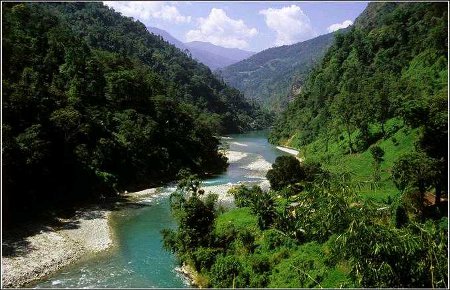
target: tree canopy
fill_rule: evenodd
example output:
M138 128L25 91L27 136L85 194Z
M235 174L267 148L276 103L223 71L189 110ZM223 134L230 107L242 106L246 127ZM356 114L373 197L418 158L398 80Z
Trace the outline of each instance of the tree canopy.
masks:
M226 158L218 151L219 141L216 135L266 127L270 119L267 114L245 101L241 93L214 77L210 70L173 46L147 31L142 23L123 16L100 3L4 3L2 12L3 86L2 128L3 140L3 190L5 217L25 217L44 208L59 207L74 201L110 196L125 190L141 189L174 179L180 169L187 168L201 175L219 172L226 167Z

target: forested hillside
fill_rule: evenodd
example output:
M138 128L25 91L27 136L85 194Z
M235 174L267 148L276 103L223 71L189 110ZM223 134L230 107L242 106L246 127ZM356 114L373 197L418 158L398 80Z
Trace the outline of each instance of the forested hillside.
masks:
M316 38L295 44L272 48L265 50L237 63L217 71L217 74L221 76L226 83L242 91L247 99L254 100L258 103L275 111L280 112L286 108L288 103L288 97L294 84L297 88L302 86L304 81L310 70L317 61L321 59L332 42L334 37L334 33L330 33Z
M218 150L217 134L237 132L263 127L267 116L245 101L241 93L216 79L207 67L198 63L173 46L148 32L143 24L122 16L100 3L3 3L2 41L3 55L3 120L2 127L3 149L3 218L27 217L34 211L39 212L41 208L60 207L78 200L93 199L114 194L118 191L138 189L173 179L180 168L188 168L200 174L213 173L224 169L227 160Z
M274 143L285 144L301 148L311 148L310 153L324 155L336 153L342 154L363 152L374 143L386 140L401 129L412 130L418 129L418 149L425 152L439 163L441 172L446 172L447 156L447 96L448 92L447 75L447 5L440 3L371 3L357 20L354 28L346 35L339 35L319 66L316 67L309 77L304 89L279 119L269 139ZM338 151L332 152L332 144L340 144Z

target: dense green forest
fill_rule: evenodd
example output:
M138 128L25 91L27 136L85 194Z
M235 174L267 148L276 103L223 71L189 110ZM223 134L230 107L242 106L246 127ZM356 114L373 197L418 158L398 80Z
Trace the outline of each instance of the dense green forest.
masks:
M426 154L435 164L434 168L441 176L442 181L437 181L438 194L447 184L448 113L447 54L447 5L440 3L422 3L418 4L396 3L371 3L360 17L356 20L355 25L349 33L337 36L335 42L326 54L320 65L316 67L309 77L303 91L280 117L270 135L271 142L300 148L305 157L328 163L341 163L345 160L352 162L359 158L370 160L369 147L376 145L381 147L386 153L385 177L399 155L413 151Z
M334 38L334 32L309 40L291 45L286 45L267 49L237 63L216 71L219 76L228 84L242 91L247 99L255 101L269 109L278 113L284 110L287 106L289 98L293 90L293 86L298 88L302 86L310 70L323 56L331 44Z
M270 142L297 147L305 161L300 162L293 156L278 157L266 175L272 190L264 191L257 187L238 186L228 192L235 198L235 208L225 209L216 203L216 195L204 195L196 176L187 176L171 198L172 211L178 223L178 229L163 231L165 248L176 253L180 263L189 268L197 285L213 287L284 287L304 288L379 287L409 287L448 288L448 201L440 198L447 194L448 172L448 107L447 60L448 26L447 3L370 3L348 33L338 35L320 64L313 69L302 91L277 121L270 137Z
M100 3L87 3L2 3L3 100L2 115L3 161L2 165L3 183L3 217L5 226L17 218L27 218L34 212L53 207L60 208L79 200L104 198L121 191L147 187L174 179L180 169L187 168L201 175L222 171L226 166L226 158L218 150L218 135L266 127L271 117L246 101L241 93L215 78L211 71L159 37L149 33L143 24L123 16Z

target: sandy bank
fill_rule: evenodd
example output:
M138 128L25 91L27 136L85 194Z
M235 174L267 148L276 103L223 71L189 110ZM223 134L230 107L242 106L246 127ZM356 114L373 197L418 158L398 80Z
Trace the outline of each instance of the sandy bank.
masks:
M305 161L304 160L303 158L298 157L299 151L298 151L294 149L280 146L276 146L276 148L280 150L288 153L293 155L301 162Z
M243 143L235 142L230 142L230 144L231 144L243 147L247 147L248 145Z
M218 196L218 203L225 206L228 206L234 203L234 198L231 196L227 194L228 190L237 184L227 183L229 184L224 184L207 186L207 185L202 186L203 190L204 189L205 193L210 193L217 194Z
M2 283L3 287L14 288L23 287L52 273L88 255L96 253L110 248L113 244L113 236L112 231L109 225L109 217L112 210L93 207L78 210L72 218L65 219L61 218L57 218L56 226L49 226L43 227L40 231L21 240L3 240L2 247L6 247L14 252L2 257ZM130 202L144 201L150 199L159 194L165 194L165 191L158 188L151 188L137 192L123 193L124 200L118 203L123 204Z
M77 212L73 218L67 219L59 219L60 225L53 227L48 227L44 228L39 232L20 241L10 242L4 240L2 246L14 249L14 253L8 256L2 256L2 283L3 287L22 287L30 283L58 270L58 269L75 261L86 255L107 249L112 245L112 241L111 232L108 223L108 219L110 211L98 209L91 209Z
M238 161L248 156L248 153L241 152L237 151L227 151L226 156L228 158L228 162L231 163L237 162Z
M263 190L268 190L270 187L270 183L265 179L255 182L250 182L232 183L216 185L206 186L202 186L202 187L205 191L205 193L213 193L218 195L218 203L221 205L228 207L233 205L234 204L234 200L233 196L228 194L228 191L233 187L240 185L244 185L249 186L256 185L260 186Z
M126 192L122 194L122 196L130 200L138 200L145 199L145 198L153 196L157 194L159 188L151 188L136 192Z
M282 151L286 152L290 154L296 155L300 152L294 149L280 146L276 146L276 148Z
M259 157L254 161L247 165L241 167L241 168L254 171L258 171L261 175L261 176L265 176L266 172L270 169L272 164L266 160L261 156L257 156Z

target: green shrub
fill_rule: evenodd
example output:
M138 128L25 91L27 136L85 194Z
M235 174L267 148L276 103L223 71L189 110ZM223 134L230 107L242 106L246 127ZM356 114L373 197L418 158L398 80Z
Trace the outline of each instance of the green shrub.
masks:
M216 257L220 251L220 250L217 249L200 247L193 254L193 260L195 268L198 271L202 271L204 270L209 271L213 264L214 264Z
M296 241L286 235L278 230L274 229L269 229L265 231L264 230L262 237L262 239L260 243L260 246L263 251L272 251L284 246L290 248L294 247L296 245Z
M270 183L272 190L282 191L283 196L287 197L294 194L296 192L302 191L304 187L300 182L311 182L321 175L325 174L327 171L323 169L320 163L316 161L308 160L301 163L298 159L292 156L279 156L272 165L272 169L267 172L266 176Z
M404 226L408 223L409 219L407 212L404 206L402 205L400 205L396 207L395 212L395 224L396 228L400 228Z
M254 202L255 198L258 194L262 194L262 191L260 187L255 185L250 188L244 185L241 185L234 187L229 190L228 193L229 194L233 196L235 201L235 205L238 207L251 207L253 202Z
M292 156L279 156L272 165L272 169L267 172L266 176L270 183L272 189L279 190L286 186L294 184L300 181L305 179L305 173L304 169L300 166L300 162L296 158Z
M214 264L211 269L210 280L213 287L218 288L244 287L247 285L237 285L236 281L243 268L240 262L236 257L232 255L226 256L218 256Z
M376 163L380 164L383 160L383 158L384 154L385 154L383 149L378 146L373 146L370 148L370 152L375 162Z
M270 260L268 256L264 254L254 254L256 255L249 256L248 261L251 266L253 272L261 274L266 272L271 271L271 265Z
M398 140L394 137L392 137L391 140L394 145L394 146L398 146L399 144Z
M322 287L321 283L331 269L326 266L324 260L325 260L321 245L315 242L311 242L303 245L297 248L290 257L284 259L277 265L273 269L270 279L269 287L278 288L303 288Z

